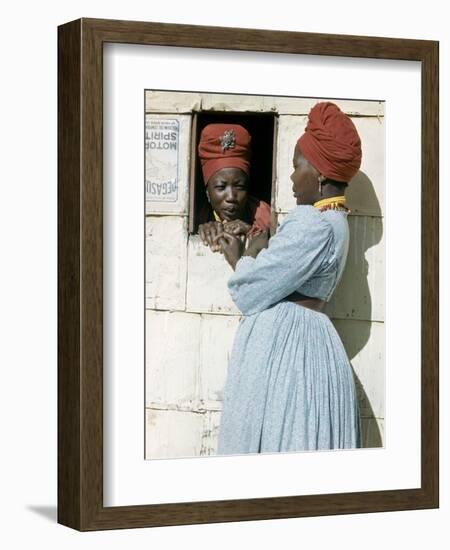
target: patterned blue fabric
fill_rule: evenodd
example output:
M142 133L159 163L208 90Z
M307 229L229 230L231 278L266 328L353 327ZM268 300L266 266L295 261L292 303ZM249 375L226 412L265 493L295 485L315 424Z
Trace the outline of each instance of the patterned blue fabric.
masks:
M346 212L329 210L322 212L309 205L299 205L289 213L274 236L270 239L268 248L260 252L257 258L241 257L228 284L230 294L243 315L236 333L230 359L224 395L217 454L231 454L349 448L360 447L360 418L352 369L341 340L327 315L283 300L294 291L328 301L341 277L348 253L349 233Z

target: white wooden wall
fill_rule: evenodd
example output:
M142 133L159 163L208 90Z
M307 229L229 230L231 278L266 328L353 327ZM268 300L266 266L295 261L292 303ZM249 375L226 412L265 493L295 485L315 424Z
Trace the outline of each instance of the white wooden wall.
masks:
M179 186L177 200L170 202L146 202L146 458L215 455L222 399L229 354L240 315L228 293L226 283L232 271L220 254L214 254L195 236L189 236L187 229L191 114L195 110L274 112L279 114L276 192L272 204L281 219L295 205L291 190L292 152L297 139L304 129L309 110L317 101L312 99L236 96L210 94L148 92L146 99L146 115L148 119L177 120L179 125L179 145L178 156ZM353 212L349 215L351 242L347 264L343 277L327 310L343 341L356 375L362 417L364 446L382 446L384 429L384 256L383 212L384 208L384 109L382 103L332 100L352 117L363 142L363 159L360 173L352 181L347 192L348 203ZM147 173L158 169L151 151L147 151Z

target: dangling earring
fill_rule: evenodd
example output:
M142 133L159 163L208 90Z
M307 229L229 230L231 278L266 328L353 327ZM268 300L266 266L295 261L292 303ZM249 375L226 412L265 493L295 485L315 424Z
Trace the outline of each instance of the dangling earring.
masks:
M322 184L323 182L326 178L323 176L321 174L318 178L319 186L319 193L322 197Z
M208 202L209 204L210 202L210 198L208 193L206 193L207 198Z

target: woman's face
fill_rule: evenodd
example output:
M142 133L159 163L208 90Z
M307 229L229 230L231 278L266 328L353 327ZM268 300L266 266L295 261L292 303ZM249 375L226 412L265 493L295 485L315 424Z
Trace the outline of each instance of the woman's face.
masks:
M297 205L304 205L313 204L322 198L319 192L319 184L318 179L320 174L309 162L302 154L297 147L294 148L293 163L294 170L290 177L293 183L292 190L296 199Z
M207 193L210 199L211 206L222 220L229 221L243 218L248 195L248 178L245 172L238 168L223 168L215 173L210 179L207 186Z

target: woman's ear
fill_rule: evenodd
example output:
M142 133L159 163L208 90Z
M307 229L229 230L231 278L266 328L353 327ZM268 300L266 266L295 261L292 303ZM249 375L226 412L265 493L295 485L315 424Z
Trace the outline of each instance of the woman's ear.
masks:
M206 194L208 202L210 203L210 198L208 190L206 190Z

